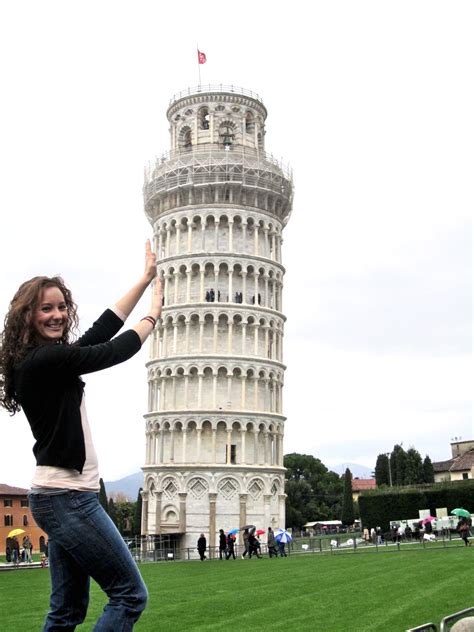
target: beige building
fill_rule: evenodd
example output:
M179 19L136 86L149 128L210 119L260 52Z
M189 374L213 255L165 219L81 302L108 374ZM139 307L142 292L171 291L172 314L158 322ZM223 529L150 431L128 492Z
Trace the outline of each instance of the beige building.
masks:
M474 479L474 440L468 440L466 441L455 441L451 443L452 458L448 460L433 463L435 482L453 481L470 479Z
M145 212L153 228L159 270L164 290L163 313L152 340L148 368L149 397L146 425L147 448L144 475L142 533L167 537L171 546L194 549L201 531L213 547L220 527L227 531L249 523L261 528L285 526L285 506L283 452L284 423L282 396L284 378L283 349L284 316L282 306L284 268L282 262L282 233L292 210L293 187L291 172L265 151L265 121L268 113L259 95L233 86L199 86L173 96L167 111L170 134L170 150L161 156L147 170L144 189Z
M358 501L360 495L365 491L376 489L376 482L374 478L366 479L354 478L352 481L352 497L354 502Z

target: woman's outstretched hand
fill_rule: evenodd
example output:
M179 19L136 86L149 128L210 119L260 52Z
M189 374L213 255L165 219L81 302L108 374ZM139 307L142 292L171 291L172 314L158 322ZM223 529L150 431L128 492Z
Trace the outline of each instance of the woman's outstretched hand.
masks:
M151 246L150 240L147 238L145 249L145 268L144 275L148 283L149 283L156 277L157 273L156 254L152 251Z

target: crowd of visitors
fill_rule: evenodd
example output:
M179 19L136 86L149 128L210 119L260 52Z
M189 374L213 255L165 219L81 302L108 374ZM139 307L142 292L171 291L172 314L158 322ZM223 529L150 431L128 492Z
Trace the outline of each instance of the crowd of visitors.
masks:
M259 536L265 532L257 531L255 527L246 527L242 529L242 542L243 550L241 554L241 559L251 559L253 555L258 558L263 558ZM218 548L220 560L233 558L236 559L236 534L238 530L233 530L226 534L223 528L219 532ZM272 528L268 526L267 539L267 551L270 558L275 557L288 557L285 548L285 544L281 539L278 543ZM205 536L202 532L197 541L196 547L201 561L207 560L207 541Z

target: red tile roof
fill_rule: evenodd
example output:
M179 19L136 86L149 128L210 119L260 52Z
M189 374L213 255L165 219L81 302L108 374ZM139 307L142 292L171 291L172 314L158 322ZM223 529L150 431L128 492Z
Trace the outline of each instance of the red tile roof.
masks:
M376 489L376 483L375 479L357 479L357 478L352 480L352 491L360 491L372 489Z
M4 484L0 484L0 495L17 496L25 496L27 495L29 490L27 489L16 487L11 486Z

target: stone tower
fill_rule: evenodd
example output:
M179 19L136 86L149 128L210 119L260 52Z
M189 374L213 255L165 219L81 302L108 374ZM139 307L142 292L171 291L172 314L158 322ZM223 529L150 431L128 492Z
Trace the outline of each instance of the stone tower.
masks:
M249 523L261 528L285 526L282 392L284 377L282 293L284 270L281 260L282 232L291 212L293 192L292 174L265 151L265 123L267 111L259 96L245 89L220 85L191 88L172 97L167 113L170 129L170 151L159 157L146 171L144 190L145 212L151 224L164 291L163 313L152 340L148 369L149 399L146 420L146 457L143 495L142 534L157 535L175 549L195 548L199 533L204 532L211 547L217 545L218 529L230 530Z

